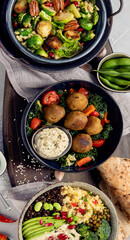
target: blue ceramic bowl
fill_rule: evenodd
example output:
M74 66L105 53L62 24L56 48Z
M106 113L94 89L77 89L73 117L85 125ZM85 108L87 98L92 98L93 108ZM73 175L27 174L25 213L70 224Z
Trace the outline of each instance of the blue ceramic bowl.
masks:
M85 81L75 80L71 81L59 82L58 84L50 85L52 86L46 88L36 96L32 102L28 104L23 114L21 124L21 133L24 144L28 152L36 159L41 163L44 164L49 167L56 170L66 172L74 172L87 171L95 168L107 160L112 154L115 150L119 143L122 134L123 126L122 116L120 110L118 106L114 100L105 90L98 86L89 82ZM56 91L59 89L63 90L65 89L69 90L70 88L79 89L80 87L84 87L88 89L90 91L94 93L96 93L103 97L103 100L107 103L108 107L109 117L112 126L114 130L110 132L110 136L100 150L100 147L98 151L98 156L94 162L90 162L89 167L83 167L77 168L79 167L74 166L63 168L61 168L57 161L50 161L42 158L37 155L33 149L29 140L26 134L26 123L28 115L29 112L35 101L39 99L46 93L53 90Z

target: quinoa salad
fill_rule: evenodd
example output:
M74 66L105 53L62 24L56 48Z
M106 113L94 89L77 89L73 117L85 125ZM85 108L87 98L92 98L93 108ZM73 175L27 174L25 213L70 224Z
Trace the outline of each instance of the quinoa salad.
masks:
M22 226L22 234L24 240L64 240L66 239L77 240L81 239L86 240L106 240L110 238L111 232L111 225L110 223L111 219L109 210L100 197L89 191L82 189L78 187L73 187L69 185L57 187L44 193L37 198L30 206L25 214Z

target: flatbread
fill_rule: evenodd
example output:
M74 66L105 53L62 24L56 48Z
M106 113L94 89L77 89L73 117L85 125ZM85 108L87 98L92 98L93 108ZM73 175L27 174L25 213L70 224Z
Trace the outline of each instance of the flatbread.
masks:
M99 170L100 174L105 182L108 186L111 193L118 201L122 209L125 210L128 215L129 218L130 216L130 159L126 159L117 157L111 157L103 164L97 168Z

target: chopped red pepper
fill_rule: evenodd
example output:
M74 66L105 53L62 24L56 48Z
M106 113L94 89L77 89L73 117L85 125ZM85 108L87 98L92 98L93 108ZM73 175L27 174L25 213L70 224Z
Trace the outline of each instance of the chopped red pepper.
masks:
M104 119L101 119L101 123L103 127L105 124L105 123Z
M14 220L14 221L10 219L5 217L2 215L0 215L0 222L8 223L12 223L17 221L18 220Z
M110 123L110 120L107 119L108 112L107 111L104 115L104 119L103 117L105 123L108 123L106 124Z
M95 203L93 204L97 205L98 201L96 200L92 202Z
M73 207L77 207L77 204L73 202L71 202L71 203Z

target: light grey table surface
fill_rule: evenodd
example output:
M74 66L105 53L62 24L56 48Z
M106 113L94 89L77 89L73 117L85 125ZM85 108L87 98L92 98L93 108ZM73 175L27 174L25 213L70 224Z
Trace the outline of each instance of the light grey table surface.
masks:
M112 48L114 52L121 52L126 53L130 56L130 0L124 0L124 6L122 12L113 18L113 23L112 30L110 34L109 38ZM5 69L2 63L0 63L0 151L3 151L2 127L3 106L4 85L5 73ZM130 135L127 135L121 139L120 145L118 147L118 156L127 158L130 157L129 142L130 144ZM0 177L0 192L7 189L11 188L11 187L7 171L5 171L5 173L1 176ZM113 10L117 9L119 5L119 0L112 0L111 3L112 1ZM75 174L71 175L71 179L76 180L76 177L78 180L78 176L77 174L75 178ZM64 180L68 179L69 181L69 177L65 177Z

